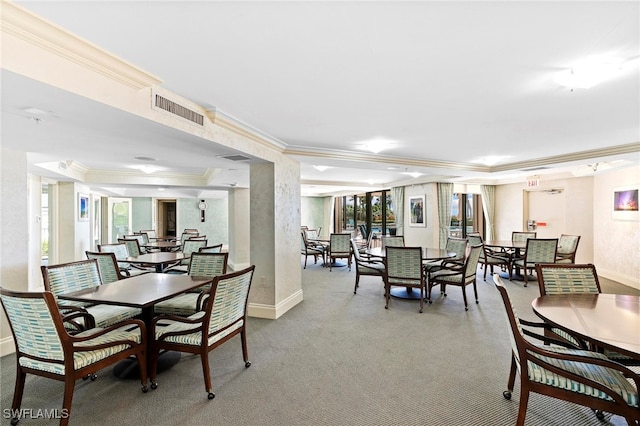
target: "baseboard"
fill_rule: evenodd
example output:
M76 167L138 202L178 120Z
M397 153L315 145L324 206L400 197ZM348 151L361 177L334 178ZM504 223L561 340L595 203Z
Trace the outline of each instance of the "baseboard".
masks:
M0 357L14 353L15 353L15 345L12 336L8 336L0 340Z
M247 312L248 316L252 317L268 319L276 319L298 304L303 301L303 294L302 290L300 290L289 297L281 302L277 306L252 303L248 303Z
M640 290L640 281L630 276L618 273L618 272L605 269L598 267L597 271L598 275L603 277L620 283L638 290Z

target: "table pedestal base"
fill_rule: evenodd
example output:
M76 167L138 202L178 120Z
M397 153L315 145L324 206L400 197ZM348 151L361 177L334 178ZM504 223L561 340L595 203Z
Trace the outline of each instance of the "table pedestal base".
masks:
M129 358L119 362L113 367L113 375L120 379L131 379L138 380L140 379L138 363L136 358ZM181 352L169 351L161 354L158 359L157 373L159 374L162 372L171 368L178 363L181 357Z
M418 289L411 287L408 288L404 287L395 286L390 289L390 295L394 297L403 299L420 300L420 292ZM426 301L426 291L424 296Z

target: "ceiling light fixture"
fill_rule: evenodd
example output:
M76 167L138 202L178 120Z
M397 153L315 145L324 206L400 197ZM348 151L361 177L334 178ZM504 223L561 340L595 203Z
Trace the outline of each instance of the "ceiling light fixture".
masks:
M139 170L146 174L149 174L162 170L163 168L157 166L149 165L138 165L134 166L131 166L131 168Z
M566 69L556 74L554 81L562 86L574 89L588 89L604 81L612 78L619 74L622 69L637 61L640 57L635 57L631 59L625 60L617 58L601 59L603 58L591 58L575 65L569 69Z
M376 138L368 140L359 142L359 143L364 150L371 152L376 154L382 151L391 147L396 142L391 140L382 138Z
M505 156L493 155L491 156L481 157L477 159L472 161L474 163L479 163L488 166L492 166L510 157L511 156Z
M414 178L416 178L422 175L422 173L416 172L402 172L402 174L408 175Z
M315 165L314 164L313 168L321 172L322 172L332 167L329 166Z

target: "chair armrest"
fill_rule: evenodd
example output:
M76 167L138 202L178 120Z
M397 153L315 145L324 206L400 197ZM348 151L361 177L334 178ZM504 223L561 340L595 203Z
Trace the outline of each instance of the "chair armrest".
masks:
M146 345L146 326L142 320L133 319L129 319L110 326L105 328L95 329L85 333L81 336L69 336L76 352L97 350L120 345L131 345L131 340L119 340L93 345L76 345L76 343L82 343L96 338L118 329L129 326L134 326L127 331L132 331L135 327L140 328L141 338L140 345Z
M568 331L565 332L574 338L576 342L579 342L580 346L577 346L571 342L557 335L553 330L554 327L546 323L540 322L535 322L523 319L519 319L521 325L533 328L541 328L554 335L552 336L539 334L531 331L525 328L522 328L523 334L541 341L547 345L552 344L571 349L589 350L586 344L579 337Z
M95 328L96 326L95 322L95 318L89 312L85 311L72 311L71 313L65 314L61 314L63 323L69 323L80 332ZM79 318L84 318L84 325L75 320Z

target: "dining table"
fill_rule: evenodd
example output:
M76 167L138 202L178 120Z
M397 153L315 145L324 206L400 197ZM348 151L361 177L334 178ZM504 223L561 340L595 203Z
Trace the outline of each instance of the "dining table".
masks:
M451 252L445 249L425 247L422 247L422 258L423 262L444 260L456 257L456 252ZM412 287L393 286L390 290L390 295L397 298L420 300L420 292ZM365 250L365 254L373 257L384 258L386 257L385 249L381 247L372 247Z
M504 253L507 256L509 256L510 261L524 256L524 250L526 250L527 241L499 240L491 240L489 241L485 241L484 244L487 249L495 251L498 249L498 254ZM511 277L513 278L525 279L521 275L519 268L516 268L515 275ZM507 276L502 278L508 278Z
M177 240L161 240L157 241L150 241L140 245L147 249L154 249L159 250L163 252L168 252L178 250L181 246L181 242Z
M138 256L132 256L122 259L118 259L119 262L143 265L153 265L155 268L155 272L162 273L167 265L171 265L186 258L183 252L160 252L154 252L141 254Z
M545 322L555 327L568 330L586 341L592 342L596 347L605 348L636 359L640 361L640 296L601 293L591 294L581 294L569 293L540 296L532 301L532 308L535 314Z
M154 317L154 306L158 303L204 285L212 281L212 277L198 277L182 274L149 273L134 276L94 287L65 294L58 295L59 299L86 303L116 305L138 308L142 311L141 318L147 327L147 354L149 354L153 337L151 327L151 323ZM114 369L114 375L120 378L139 378L137 361L133 359L127 359L118 363ZM158 372L165 371L180 360L180 352L164 352L158 359ZM152 367L147 364L148 370Z

